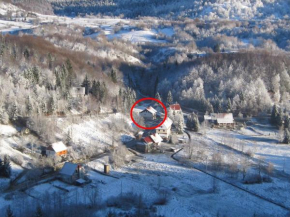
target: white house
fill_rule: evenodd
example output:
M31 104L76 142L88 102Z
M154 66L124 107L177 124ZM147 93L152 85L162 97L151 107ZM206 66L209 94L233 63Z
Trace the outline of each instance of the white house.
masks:
M180 105L177 103L170 105L168 111L169 109L169 112L173 115L177 115L182 114L182 110Z
M67 153L67 148L62 141L58 142L57 142L50 145L46 150L46 155L49 156L65 156Z
M142 111L141 110L140 115L146 119L149 119L153 120L157 118L156 117L157 111L152 107L150 106L148 107Z
M222 126L230 126L234 125L234 121L233 114L231 113L212 113L209 115L204 115L204 120L208 121L215 124Z
M173 122L172 121L170 118L167 118L165 121L160 127L156 128L156 132L163 138L161 139L168 140L171 133L171 127Z

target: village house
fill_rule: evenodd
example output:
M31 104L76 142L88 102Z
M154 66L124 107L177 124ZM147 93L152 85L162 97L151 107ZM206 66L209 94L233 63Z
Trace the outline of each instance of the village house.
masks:
M172 121L170 118L167 118L165 121L160 127L156 128L156 133L158 133L161 137L163 140L168 141L169 139L169 137L171 133L171 127L173 122Z
M157 111L152 107L150 106L148 107L142 111L141 110L140 115L146 119L152 120L156 119L156 117Z
M85 87L72 87L71 92L72 97L76 98L80 98L85 96Z
M81 165L68 162L66 162L59 173L58 177L64 182L65 182L69 184L82 184L85 182L84 178L84 174L83 169Z
M204 115L204 120L219 126L234 126L234 121L233 114L231 113L212 113L209 115Z
M177 103L170 105L168 111L170 113L172 113L170 114L174 116L177 115L182 115L182 111L181 106Z
M52 144L47 148L46 149L46 155L49 156L53 157L56 156L66 156L67 154L67 148L64 144L64 143L60 141L61 142L57 142Z
M141 152L146 153L150 152L155 149L156 149L156 147L160 145L163 140L159 134L155 133L141 139L141 141L138 141L136 144L136 149Z

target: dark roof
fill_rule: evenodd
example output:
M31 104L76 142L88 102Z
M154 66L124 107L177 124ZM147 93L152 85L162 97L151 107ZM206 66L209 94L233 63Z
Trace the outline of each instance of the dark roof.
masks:
M69 162L66 162L59 173L63 175L67 175L72 176L75 172L78 166L78 164L74 164Z

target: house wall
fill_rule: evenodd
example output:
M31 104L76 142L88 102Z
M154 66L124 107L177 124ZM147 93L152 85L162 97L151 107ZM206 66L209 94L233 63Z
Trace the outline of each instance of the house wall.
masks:
M67 150L63 150L65 151L57 152L56 155L60 156L67 155Z
M166 130L161 129L157 129L156 131L163 139L165 139L163 138L168 139L171 131L171 128L166 129L168 130L164 129Z
M147 111L143 111L145 112L141 112L140 115L145 118L150 119L152 119L156 116L151 115L153 114Z

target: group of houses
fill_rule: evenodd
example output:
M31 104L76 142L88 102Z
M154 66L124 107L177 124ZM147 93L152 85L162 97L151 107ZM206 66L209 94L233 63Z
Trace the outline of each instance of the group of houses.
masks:
M151 152L157 149L160 145L162 141L169 141L171 134L171 130L173 122L170 118L167 117L163 124L157 128L156 128L154 132L149 133L145 133L142 131L138 133L137 132L136 138L137 142L136 143L136 149L141 152L146 153ZM151 105L140 112L139 114L147 120L154 120L158 117L156 116L158 115L162 118L162 114L158 114L156 109L154 109ZM170 105L168 110L169 112L173 112L177 114L182 114L182 112L181 108L179 104L173 104L175 105Z
M158 149L162 141L168 141L170 137L171 132L172 120L169 118L167 118L163 124L157 128L156 128L155 132L150 132L148 133L141 131L136 134L136 149L141 152L146 153L151 152Z
M136 134L136 149L141 152L146 153L151 152L158 149L162 141L169 141L171 134L172 127L173 121L167 117L163 124L157 128L153 131L145 132L141 131ZM80 185L87 183L88 179L84 176L84 167L80 164L76 164L68 162L65 162L63 166L58 175L58 178L66 183ZM232 113L212 113L209 115L204 115L204 120L209 122L215 125L222 126L234 126L234 119ZM50 157L63 157L67 156L68 152L68 148L63 142L59 141L59 142L54 143L47 147L44 154ZM157 110L150 106L140 112L140 116L141 114L145 119L155 120L157 116ZM180 105L176 103L168 107L168 111L173 115L183 115ZM80 90L79 94L83 95L83 90ZM77 96L78 91L74 92ZM107 171L108 167L104 170Z
M76 164L68 162L65 162L62 168L58 174L58 178L64 182L71 184L81 185L87 183L87 179L85 179L84 170L81 164ZM44 154L48 157L66 157L68 153L68 147L61 141L54 143L47 147Z

